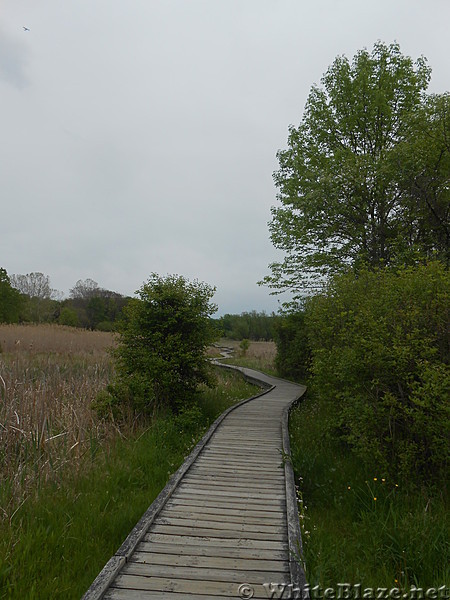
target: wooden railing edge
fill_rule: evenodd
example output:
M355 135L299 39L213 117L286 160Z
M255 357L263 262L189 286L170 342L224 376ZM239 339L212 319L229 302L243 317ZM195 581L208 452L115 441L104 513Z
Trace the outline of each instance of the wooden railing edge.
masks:
M307 581L304 566L303 548L295 482L295 478L291 455L289 432L289 420L290 412L303 397L307 388L303 386L304 388L299 396L292 401L285 409L282 417L282 429L283 451L286 458L284 462L286 493L286 501L288 530L289 562L291 579L291 583L302 590L302 598L306 599L304 592Z

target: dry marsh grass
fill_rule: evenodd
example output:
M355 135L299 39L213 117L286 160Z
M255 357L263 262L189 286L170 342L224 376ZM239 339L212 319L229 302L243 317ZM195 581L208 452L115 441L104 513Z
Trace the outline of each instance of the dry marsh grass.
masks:
M23 351L29 351L35 353L43 352L62 353L66 354L82 352L87 353L103 353L114 344L114 333L84 330L52 324L46 325L14 325L0 324L0 352L10 352L19 353Z
M0 519L11 520L20 505L44 483L51 481L58 482L69 469L72 474L87 466L100 447L104 447L106 441L117 435L129 435L134 425L131 417L129 424L120 429L112 422L99 420L91 405L97 394L110 382L113 375L113 365L108 351L115 343L114 333L90 331L54 325L0 325ZM229 361L264 370L271 370L275 355L275 345L271 342L252 342L244 358L237 342L227 340L222 344L234 348L235 359Z
M99 422L90 405L98 392L109 382L113 370L108 350L115 342L111 333L86 331L53 325L0 325L0 517L11 519L18 507L41 482L57 480L64 469L78 470L83 463L86 454L95 452L101 440L110 433L113 425Z

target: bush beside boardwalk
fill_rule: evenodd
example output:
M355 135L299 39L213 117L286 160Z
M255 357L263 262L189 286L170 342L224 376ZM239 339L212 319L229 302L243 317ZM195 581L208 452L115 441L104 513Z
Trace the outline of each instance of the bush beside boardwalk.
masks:
M307 377L308 395L292 416L291 429L293 456L303 508L302 523L308 581L326 586L345 581L373 586L399 587L407 591L412 584L436 588L448 582L449 536L448 499L449 415L448 392L450 384L448 325L449 272L441 262L432 262L413 268L352 272L333 278L324 292L306 300L298 319L295 314L287 316L282 336L278 338L277 364L283 368L283 375L296 378L300 372Z

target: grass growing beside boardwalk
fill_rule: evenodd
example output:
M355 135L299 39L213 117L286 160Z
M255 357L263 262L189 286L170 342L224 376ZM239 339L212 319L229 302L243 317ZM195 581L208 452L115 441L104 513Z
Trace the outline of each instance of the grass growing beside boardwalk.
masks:
M255 393L255 388L244 382L233 373L221 372L218 389L202 394L198 408L176 417L161 417L150 427L132 439L118 437L105 448L100 448L90 467L83 472L43 486L27 500L10 520L1 522L0 549L0 598L39 600L80 598L92 581L166 483L171 473L175 471L212 421L228 406Z
M175 471L212 421L228 406L255 393L255 389L233 373L219 371L218 387L213 390L203 390L197 407L176 418L160 414L146 429L132 422L124 426L98 420L90 407L97 391L106 385L112 372L107 349L113 341L113 336L55 327L2 327L0 331L0 341L3 351L0 355L1 394L0 419L1 458L0 465L0 599L40 600L80 598L92 581Z
M311 585L320 584L325 587L336 587L338 583L361 583L363 587L395 587L407 591L414 585L425 588L448 585L449 533L448 499L444 489L415 489L413 472L410 482L391 481L381 473L368 472L362 463L337 441L324 433L326 423L330 416L330 407L325 403L319 404L311 389L304 401L291 415L290 425L292 456L301 498L301 522L307 578Z

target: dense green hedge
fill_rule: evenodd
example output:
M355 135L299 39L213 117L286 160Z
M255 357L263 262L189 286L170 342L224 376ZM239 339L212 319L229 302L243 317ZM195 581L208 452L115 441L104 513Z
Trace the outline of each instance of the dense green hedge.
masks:
M275 360L275 364L278 374L282 377L286 377L291 378L297 381L305 381L309 374L311 354L311 350L308 337L308 332L305 312L299 310L299 312L287 315L283 318L278 320L275 326L275 333L274 337L277 345L277 355Z
M307 337L311 350L312 385L319 396L329 402L329 429L349 444L364 461L381 472L406 479L414 472L416 481L437 481L445 476L448 467L450 422L448 395L450 387L448 322L449 271L438 261L412 269L365 271L356 274L352 272L333 278L325 292L306 301L304 320L298 319L298 332ZM304 348L297 346L298 369L306 364Z

